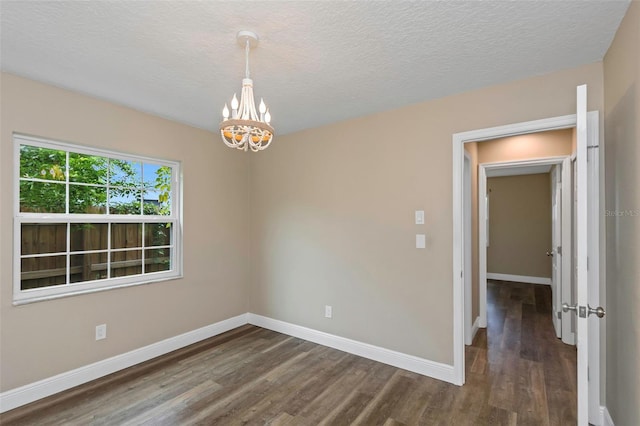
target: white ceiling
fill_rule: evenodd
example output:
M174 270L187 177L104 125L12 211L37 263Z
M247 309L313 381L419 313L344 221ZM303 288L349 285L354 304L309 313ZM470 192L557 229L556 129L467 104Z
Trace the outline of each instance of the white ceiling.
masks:
M1 1L1 40L0 63L3 70L87 94L206 129L217 129L223 104L240 88L244 70L242 48L235 42L236 31L246 29L259 33L261 43L251 54L251 68L256 97L263 96L270 107L276 133L283 134L503 82L601 61L630 2L626 1L503 1L345 2L323 1L260 2L166 1Z

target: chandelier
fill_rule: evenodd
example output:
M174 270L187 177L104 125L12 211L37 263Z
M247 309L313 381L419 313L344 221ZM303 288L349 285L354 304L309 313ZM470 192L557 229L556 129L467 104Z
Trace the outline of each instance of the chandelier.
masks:
M249 64L249 55L250 49L258 45L258 36L250 31L240 31L237 35L238 43L245 48L245 77L242 81L242 89L239 103L235 93L231 101L231 112L226 103L223 109L223 120L220 125L221 136L225 144L230 147L246 151L250 148L254 152L266 149L273 139L274 131L270 124L271 118L270 113L262 98L257 111L255 105L253 90L253 82L250 77Z

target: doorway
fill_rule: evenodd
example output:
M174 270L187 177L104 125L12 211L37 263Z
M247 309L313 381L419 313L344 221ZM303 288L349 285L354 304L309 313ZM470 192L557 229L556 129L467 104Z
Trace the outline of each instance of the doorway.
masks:
M463 174L464 158L464 144L485 141L501 137L530 134L537 132L570 128L576 126L580 114L557 117L453 134L453 277L454 319L453 364L455 383L462 385L465 381L465 327L464 248ZM589 257L595 261L584 280L589 289L589 305L598 307L600 287L598 267L601 260L599 253L599 223L597 222L600 196L598 191L600 187L599 168L600 162L598 154L599 140L599 112L589 112L582 116L585 122L579 129L588 128L588 132L584 130L579 130L578 135L586 134L586 142L580 142L579 146L588 146L590 162L586 167L590 172L582 177L590 179L590 183L579 187L589 191L587 198L594 200L582 210L588 212L589 222L583 237L589 240ZM599 373L599 350L600 340L598 327L590 327L582 329L588 332L589 346L583 345L578 364L580 372L578 379L578 395L588 395L588 400L579 398L579 417L585 413L582 409L588 405L589 419L596 424L600 423L598 417L600 396ZM581 86L578 91L578 105L584 105L580 89L587 89ZM587 356L590 368L589 380L587 379L585 366ZM586 149L580 158L587 158Z
M550 286L552 302L549 318L553 323L557 337L567 344L574 344L574 326L563 326L563 322L572 323L571 316L562 312L562 302L575 300L571 284L574 279L571 273L572 245L571 232L572 228L571 201L573 194L571 180L571 156L546 157L547 158L479 164L478 181L478 205L479 227L478 250L479 322L487 327L487 280L496 280L546 285ZM556 143L565 145L561 148L568 154L572 149L571 132L563 132ZM496 232L495 226L490 226L490 221L500 225L499 237L492 246L490 231ZM497 184L502 181L501 192L492 194L488 184L492 180ZM492 205L495 212L500 214L499 220L489 213ZM491 197L500 202L499 208L490 202ZM540 138L549 139L549 135L540 134ZM531 186L527 188L520 188L514 184ZM517 205L525 203L524 211Z

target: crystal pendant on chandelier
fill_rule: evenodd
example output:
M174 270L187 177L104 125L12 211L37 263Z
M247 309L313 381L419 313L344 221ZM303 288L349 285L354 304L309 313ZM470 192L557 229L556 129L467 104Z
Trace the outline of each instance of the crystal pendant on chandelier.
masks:
M242 90L239 102L235 93L231 102L231 111L226 103L223 109L223 120L220 125L220 130L223 141L228 146L246 151L250 149L255 152L266 149L270 144L273 138L274 130L270 125L271 117L267 107L261 98L257 112L253 92L253 82L250 77L249 66L249 52L251 47L255 47L259 40L255 33L248 31L240 31L237 35L238 43L245 47L245 77L242 82Z

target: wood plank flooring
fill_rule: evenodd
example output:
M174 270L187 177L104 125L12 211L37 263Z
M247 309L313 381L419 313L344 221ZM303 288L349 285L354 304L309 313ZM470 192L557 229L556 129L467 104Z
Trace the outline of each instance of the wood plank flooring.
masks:
M459 387L329 348L253 326L245 326L109 376L0 415L2 425L274 425L572 425L576 423L576 348L564 344L555 337L550 317L551 297L549 286L490 282L488 286L488 332L480 329L473 344L466 349L467 385Z

